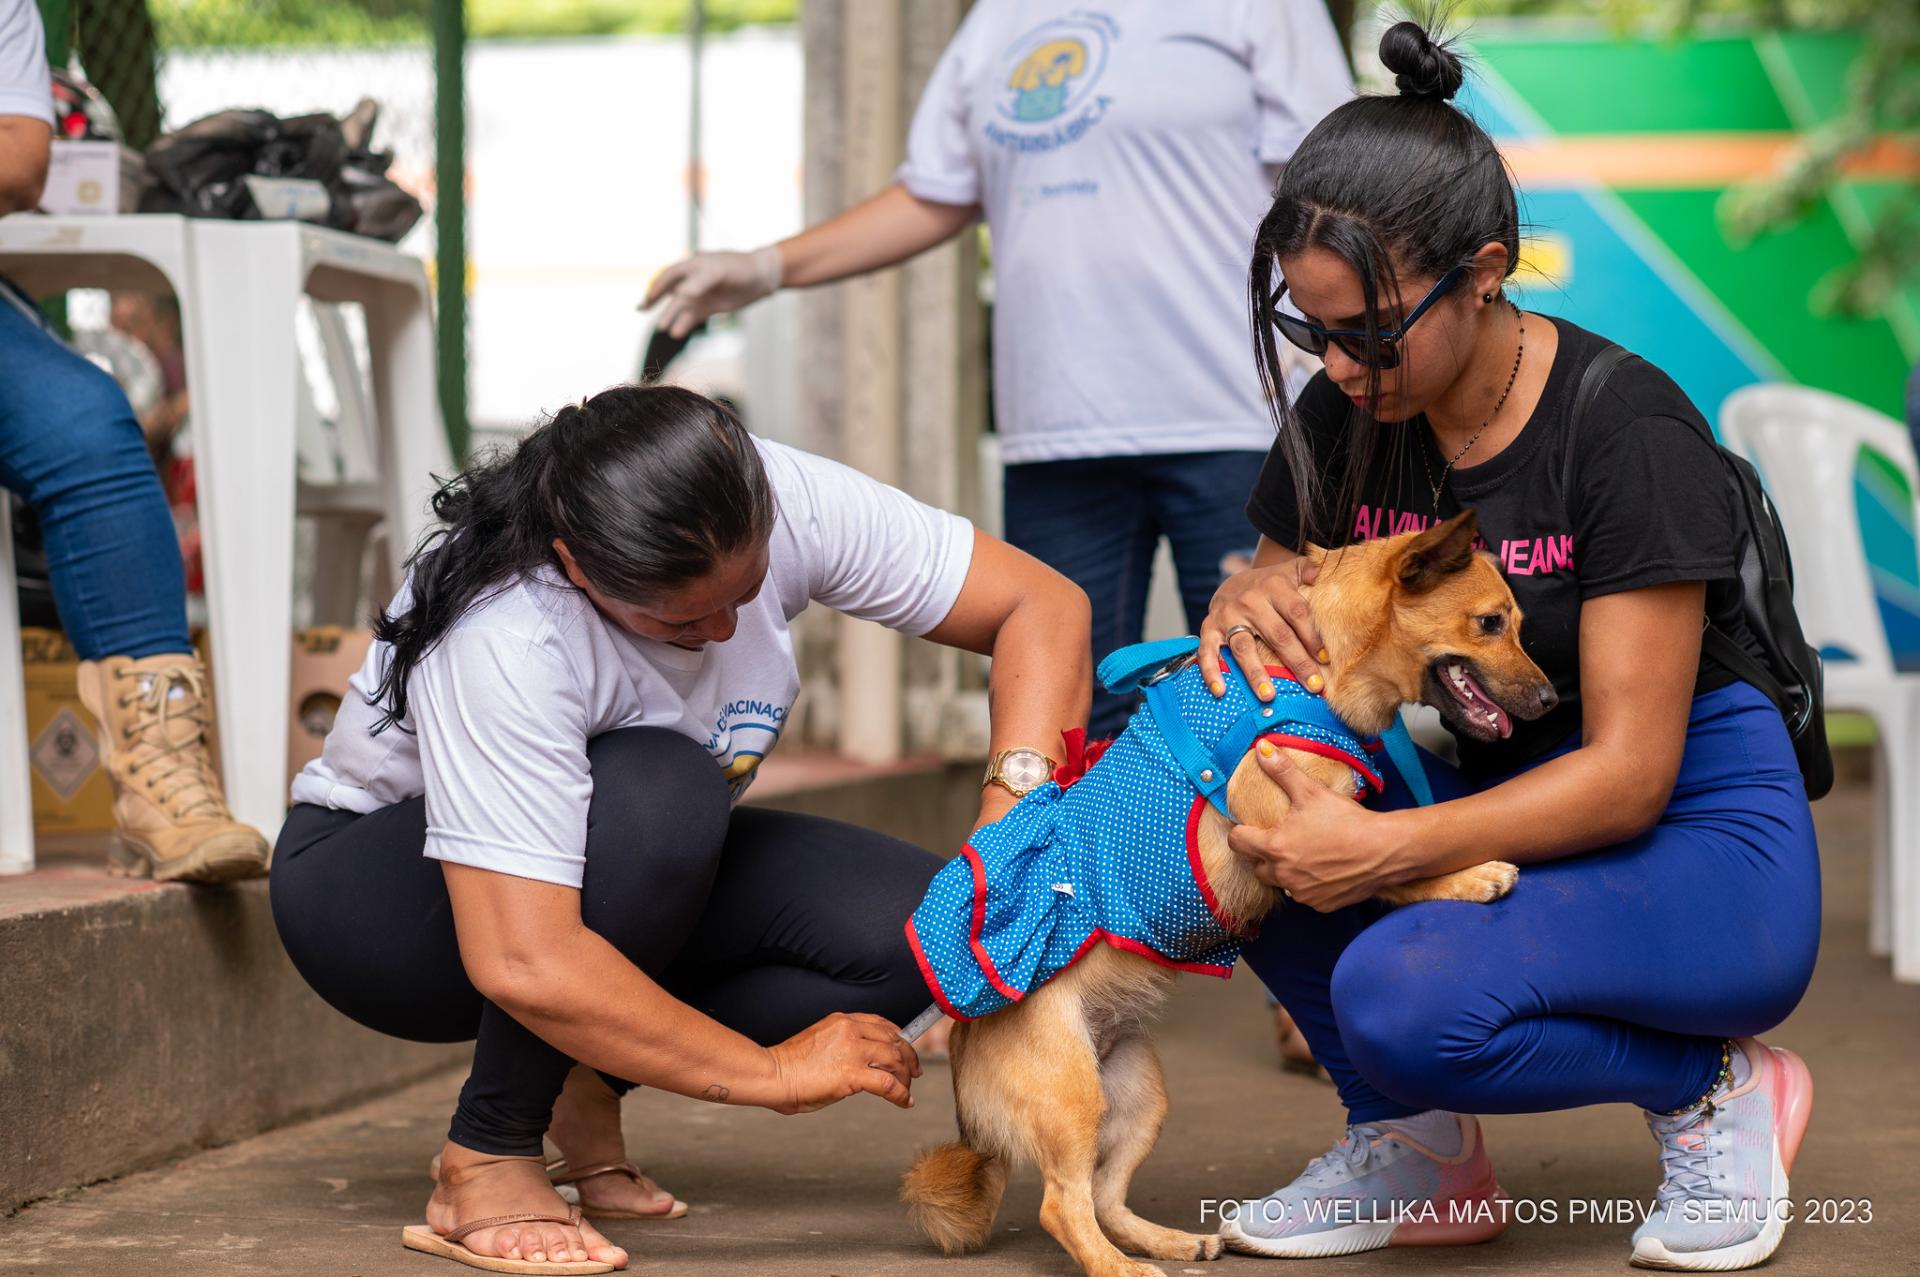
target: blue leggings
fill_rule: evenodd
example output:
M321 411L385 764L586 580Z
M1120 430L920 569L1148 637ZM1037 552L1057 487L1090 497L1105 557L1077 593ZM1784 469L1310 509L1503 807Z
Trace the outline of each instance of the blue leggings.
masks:
M69 638L83 661L119 654L134 658L189 651L183 567L172 518L132 408L113 378L59 341L18 293L0 279L0 485L31 505L42 525L54 600Z
M1538 1112L1613 1101L1669 1110L1703 1094L1718 1068L1721 1039L1756 1034L1779 1024L1798 1003L1811 977L1819 936L1820 883L1814 826L1789 739L1777 711L1757 691L1739 683L1695 698L1679 778L1658 825L1621 845L1522 868L1511 895L1490 905L1435 901L1393 910L1372 902L1322 914L1287 900L1271 914L1243 956L1293 1016L1338 1087L1352 1122L1376 1121L1433 1109L1480 1113ZM1480 787L1430 755L1425 759L1437 800L1464 796ZM1397 776L1378 806L1412 805Z

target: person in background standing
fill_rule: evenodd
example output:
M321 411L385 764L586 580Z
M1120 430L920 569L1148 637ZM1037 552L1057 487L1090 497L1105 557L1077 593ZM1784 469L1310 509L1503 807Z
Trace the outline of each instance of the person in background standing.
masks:
M1088 8L1058 0L981 0L971 9L932 74L909 129L906 160L892 186L791 238L752 252L701 252L664 270L644 303L665 302L655 326L677 336L778 289L830 283L897 264L953 237L983 216L993 237L995 409L1003 446L1006 539L1073 579L1092 601L1094 656L1141 639L1151 568L1161 538L1170 541L1187 620L1198 629L1227 557L1258 540L1232 495L1249 490L1273 437L1259 381L1242 356L1250 341L1244 293L1244 261L1279 168L1316 121L1353 94L1346 59L1324 5L1306 0L1247 0L1199 5L1129 0ZM1108 736L1123 727L1132 703L1096 689L1088 734Z

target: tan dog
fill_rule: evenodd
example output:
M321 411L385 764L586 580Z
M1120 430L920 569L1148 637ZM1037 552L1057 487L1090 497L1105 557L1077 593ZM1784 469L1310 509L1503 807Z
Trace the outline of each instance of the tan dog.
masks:
M1222 1240L1161 1227L1134 1215L1125 1204L1130 1178L1156 1142L1167 1107L1161 1069L1143 1022L1168 992L1174 973L1138 955L1100 945L1014 1006L955 1028L950 1052L961 1140L924 1153L904 1177L902 1195L916 1224L949 1254L985 1244L1013 1161L1037 1162L1046 1183L1040 1222L1092 1277L1144 1277L1162 1272L1121 1252L1185 1262L1219 1257ZM1326 701L1354 731L1377 736L1405 702L1425 701L1465 732L1487 740L1510 733L1512 717L1535 719L1556 703L1550 682L1518 645L1520 612L1491 555L1472 551L1476 520L1471 511L1426 531L1310 554L1321 567L1316 584L1305 589L1330 657ZM1227 847L1228 820L1209 806L1198 834L1203 866L1227 916L1257 920L1267 915L1279 896ZM1395 904L1441 899L1487 902L1506 894L1518 873L1512 864L1496 862L1382 891L1381 898ZM1228 805L1247 825L1274 826L1289 808L1288 798L1248 753L1229 780ZM1305 751L1288 751L1294 762L1321 783L1351 788L1346 765Z

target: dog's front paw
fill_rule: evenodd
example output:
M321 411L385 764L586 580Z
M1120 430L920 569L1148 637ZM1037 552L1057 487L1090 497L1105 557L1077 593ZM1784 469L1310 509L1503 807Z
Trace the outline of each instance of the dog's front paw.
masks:
M1219 1234L1207 1235L1188 1233L1151 1224L1143 1220L1136 1220L1133 1227L1112 1235L1112 1240L1125 1251L1155 1259L1185 1261L1204 1261L1220 1258L1225 1243Z
M1517 866L1504 862L1488 862L1451 876L1469 893L1458 898L1480 903L1487 903L1500 899L1510 892L1517 879L1518 871Z
M1518 868L1506 862L1487 862L1480 865L1431 878L1417 880L1382 889L1378 896L1388 903L1397 906L1429 901L1445 900L1487 904L1506 895L1517 880Z
M1141 1248L1150 1257L1163 1260L1202 1261L1217 1259L1223 1253L1224 1241L1218 1234L1208 1235L1182 1233L1167 1229L1163 1236L1156 1238L1151 1248Z
M1420 898L1430 901L1466 901L1470 904L1489 904L1510 892L1522 872L1504 860L1489 860L1484 864L1477 864L1470 869L1427 879L1427 893Z

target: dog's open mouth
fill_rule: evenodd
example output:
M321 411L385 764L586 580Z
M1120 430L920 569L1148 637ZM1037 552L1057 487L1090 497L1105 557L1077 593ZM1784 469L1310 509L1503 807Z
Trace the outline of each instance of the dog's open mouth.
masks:
M1481 685L1470 663L1453 658L1440 658L1430 668L1430 674L1452 704L1438 704L1444 713L1451 709L1451 717L1471 734L1487 739L1506 739L1512 735L1512 718Z

